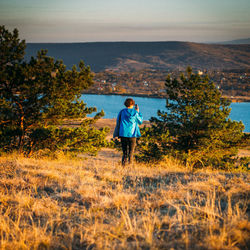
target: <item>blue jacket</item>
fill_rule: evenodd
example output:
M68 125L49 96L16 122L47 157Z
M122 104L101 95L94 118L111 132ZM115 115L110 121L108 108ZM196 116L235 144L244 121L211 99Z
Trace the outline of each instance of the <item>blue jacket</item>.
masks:
M141 135L140 130L138 124L141 125L143 121L143 117L142 117L141 113L140 113L134 109L130 109L126 108L120 111L117 118L116 127L114 132L113 137L130 137L128 138L135 137L140 137Z

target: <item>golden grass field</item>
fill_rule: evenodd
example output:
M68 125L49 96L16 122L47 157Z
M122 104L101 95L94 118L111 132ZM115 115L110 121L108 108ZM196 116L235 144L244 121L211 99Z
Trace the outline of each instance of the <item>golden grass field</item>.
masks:
M0 157L0 249L7 249L248 249L250 245L249 198L250 190L248 173L230 173L208 170L200 170L196 172L190 172L174 160L168 159L158 165L145 165L137 164L123 168L120 164L120 153L111 149L104 149L95 157L80 157L76 159L70 159L58 154L58 159L43 158L39 159L21 157L14 154Z

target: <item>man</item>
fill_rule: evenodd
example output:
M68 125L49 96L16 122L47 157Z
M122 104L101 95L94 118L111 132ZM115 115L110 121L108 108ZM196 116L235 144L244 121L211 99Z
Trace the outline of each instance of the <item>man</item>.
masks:
M138 105L135 105L135 101L131 98L127 98L124 103L125 107L127 108L121 110L118 115L117 119L116 126L113 136L114 138L117 137L121 138L122 149L123 153L122 160L122 165L125 166L127 162L130 164L134 163L133 162L133 156L136 144L136 138L140 137L141 135L140 130L138 125L141 125L143 121L143 117L139 111L139 109Z

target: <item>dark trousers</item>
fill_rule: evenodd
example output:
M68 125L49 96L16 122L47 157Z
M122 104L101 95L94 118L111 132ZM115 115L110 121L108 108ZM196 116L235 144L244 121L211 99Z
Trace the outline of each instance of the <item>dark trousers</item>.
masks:
M121 141L123 154L122 159L122 165L125 165L127 162L131 164L133 163L133 157L136 144L136 139L135 137L131 138L125 137L121 137Z

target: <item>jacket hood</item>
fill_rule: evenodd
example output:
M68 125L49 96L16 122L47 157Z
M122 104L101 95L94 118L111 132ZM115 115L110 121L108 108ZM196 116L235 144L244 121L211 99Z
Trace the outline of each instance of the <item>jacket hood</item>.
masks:
M134 109L130 109L126 108L124 114L125 118L129 121L131 121L131 122L135 120L136 115L136 111Z

